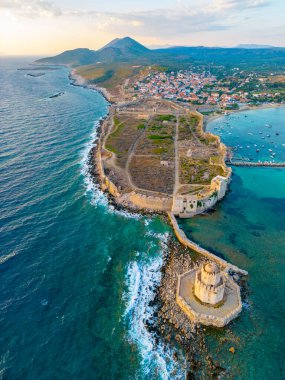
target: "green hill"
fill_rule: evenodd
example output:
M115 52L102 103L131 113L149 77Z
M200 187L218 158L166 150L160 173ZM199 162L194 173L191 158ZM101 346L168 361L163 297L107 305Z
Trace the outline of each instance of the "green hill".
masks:
M85 48L79 48L72 50L68 50L58 55L51 57L43 58L36 61L37 63L60 64L75 66L85 65L93 63L97 61L97 54L95 51Z
M188 69L190 65L221 66L227 68L238 67L243 70L253 70L260 73L265 72L270 73L272 69L276 72L283 72L285 69L285 48L278 48L274 47L270 48L228 48L206 47L201 46L195 47L188 47L180 46L163 49L150 50L145 47L130 37L126 37L119 39L115 39L97 51L86 49L77 49L66 51L56 56L38 60L37 63L52 64L62 64L77 68L77 72L87 80L95 84L99 84L103 87L110 88L115 85L122 84L125 79L138 73L138 67L147 67L151 65L159 65L173 70L178 69Z

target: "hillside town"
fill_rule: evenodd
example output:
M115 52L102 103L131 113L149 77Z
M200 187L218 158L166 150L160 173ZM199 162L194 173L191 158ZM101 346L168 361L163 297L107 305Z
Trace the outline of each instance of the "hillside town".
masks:
M149 96L157 98L189 102L195 105L207 105L218 108L231 109L239 108L243 104L256 104L273 102L276 103L281 103L285 101L285 94L280 91L280 85L283 91L284 83L280 84L276 91L270 81L271 77L260 77L256 74L252 73L245 73L234 67L229 75L216 77L208 70L194 72L191 70L185 70L166 72L152 72L134 83L135 98L143 98Z

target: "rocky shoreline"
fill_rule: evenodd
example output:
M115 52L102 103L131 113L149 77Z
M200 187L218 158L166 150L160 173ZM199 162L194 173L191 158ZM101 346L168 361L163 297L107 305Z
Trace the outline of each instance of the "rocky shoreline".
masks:
M109 104L113 104L113 101L111 101L111 97L107 90L103 89L105 88L98 87L94 85L88 84L85 80L85 79L78 75L73 72L75 71L70 71L68 75L69 80L71 85L81 87L86 88L99 92Z
M91 176L95 184L99 184L102 191L108 199L108 203L118 211L127 211L131 213L138 213L141 215L150 216L159 215L164 218L168 224L168 219L165 213L163 212L147 210L137 209L128 206L124 204L124 205L117 202L115 197L107 190L102 190L101 183L101 178L98 170L97 161L97 143L100 138L104 121L108 116L107 114L105 117L100 120L99 125L97 129L98 134L97 138L93 142L93 146L89 153L88 165Z
M148 327L157 337L173 347L178 349L173 356L173 360L179 360L179 349L182 350L185 363L183 366L185 370L185 379L189 380L208 379L217 379L227 374L227 369L223 367L213 359L208 350L205 339L205 334L206 328L200 325L195 324L189 320L176 303L176 288L178 275L195 267L205 260L194 252L183 246L171 235L168 244L168 253L164 259L164 264L162 268L162 280L157 290L155 299L153 305L157 311L154 316L154 320Z

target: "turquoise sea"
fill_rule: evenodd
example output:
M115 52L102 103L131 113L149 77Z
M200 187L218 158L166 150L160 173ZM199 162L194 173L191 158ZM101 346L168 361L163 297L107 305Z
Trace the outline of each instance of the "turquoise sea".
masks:
M207 339L213 355L223 366L231 368L232 379L252 380L285 379L284 353L285 347L284 323L285 317L285 276L284 271L285 265L285 168L233 168L233 174L230 190L223 201L216 206L216 212L206 216L198 216L191 220L185 220L180 223L188 235L194 240L249 272L247 284L249 293L246 298L242 315L224 330L208 330ZM239 152L240 158L246 158L249 154L256 161L256 156L268 159L268 151L273 144L278 155L278 161L285 161L285 125L285 107L281 108L257 110L238 113L214 120L208 124L207 130L221 134L222 141L229 146L252 146L250 148L243 149L244 155ZM261 143L259 131L268 130L279 131L279 135L274 135L274 143L269 139L262 143L264 153L256 153L252 145ZM233 345L236 350L234 355L227 350ZM264 124L270 124L273 128L268 128ZM225 129L230 130L231 134L225 133ZM224 131L219 128L223 126Z
M31 62L30 58L0 59L0 240L0 379L124 379L183 379L183 372L179 363L173 359L173 349L156 340L145 327L145 321L151 319L154 312L151 302L161 275L160 271L167 248L166 242L171 230L159 216L153 218L117 211L109 205L105 196L92 181L88 169L88 154L95 138L99 120L107 114L108 104L101 95L94 91L70 85L66 68L41 71L46 75L35 77L28 75L35 72L16 70ZM232 379L284 379L284 300L284 201L285 185L283 169L235 169L230 192L214 214L183 222L184 229L196 240L218 251L232 262L249 271L249 292L242 315L225 330L205 330L212 355L232 372ZM256 118L265 112L264 122L279 126L280 136L285 127L285 110L250 111L245 119ZM237 350L233 356L227 351L232 344ZM231 132L238 131L240 123L236 122ZM231 116L224 120L229 123L235 122Z

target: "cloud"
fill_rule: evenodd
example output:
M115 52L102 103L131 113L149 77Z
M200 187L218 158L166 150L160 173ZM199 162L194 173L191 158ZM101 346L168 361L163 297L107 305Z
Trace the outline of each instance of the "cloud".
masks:
M56 6L54 2L47 0L0 0L0 11L4 9L14 15L27 18L48 17L60 16L64 18L75 18L95 31L118 35L123 35L128 34L151 38L158 36L164 40L168 39L169 41L177 37L190 36L195 33L202 32L212 32L231 29L239 24L238 19L243 12L249 9L260 8L268 5L267 0L198 0L175 0L175 7L171 8L152 9L141 11L117 12L99 12L95 10L62 10Z
M225 21L221 22L220 13L212 10L195 10L191 8L180 10L161 9L128 13L96 12L89 13L81 12L72 12L72 16L84 16L89 17L92 21L95 29L102 30L119 34L121 33L138 34L146 36L163 35L165 36L178 35L182 33L193 33L201 31L214 30L224 30L231 27Z
M9 11L16 15L21 17L32 18L44 16L45 17L58 16L62 14L61 9L56 6L52 2L43 0L0 0L0 11L3 10Z
M213 9L226 10L231 10L238 9L241 11L245 9L253 8L257 8L266 6L270 3L264 0L212 0L212 5Z
M198 5L195 0L195 6L188 0L176 0L176 4L175 8L170 9L152 9L143 11L119 12L74 11L69 13L70 15L89 18L89 23L92 23L93 29L119 35L129 34L148 37L158 36L170 39L178 36L189 35L199 32L229 30L239 23L236 21L243 11L250 9L259 8L268 5L267 0L201 0Z

